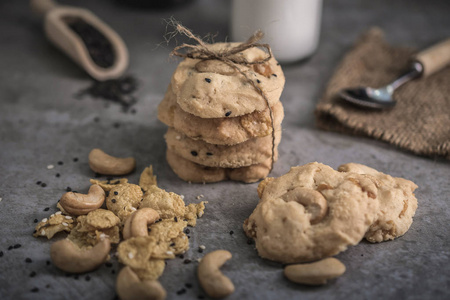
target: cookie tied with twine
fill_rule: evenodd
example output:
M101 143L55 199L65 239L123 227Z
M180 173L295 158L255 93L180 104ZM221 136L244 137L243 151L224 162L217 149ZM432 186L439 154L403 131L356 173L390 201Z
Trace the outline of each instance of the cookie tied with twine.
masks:
M184 43L181 45L174 48L171 53L172 56L176 56L184 58L199 59L204 61L209 60L214 60L221 61L241 74L250 85L259 93L266 103L270 113L272 133L271 164L270 171L272 171L275 159L275 131L273 110L270 105L268 98L258 85L252 80L248 76L240 67L241 66L249 67L256 65L261 65L267 62L273 57L271 49L268 44L258 43L264 36L263 32L259 30L254 33L247 41L230 48L214 50L209 47L210 44L204 41L199 37L195 35L188 29L179 23L171 19L171 24L175 27L176 33L182 34L198 43L196 44L190 44ZM247 60L245 57L237 55L239 53L252 48L261 48L267 56L251 61Z

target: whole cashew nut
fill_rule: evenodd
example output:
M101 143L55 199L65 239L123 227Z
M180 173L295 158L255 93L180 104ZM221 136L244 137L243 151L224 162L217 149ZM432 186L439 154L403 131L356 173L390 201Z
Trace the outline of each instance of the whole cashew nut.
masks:
M110 243L109 239L100 240L93 248L86 250L80 248L68 239L63 239L52 244L50 251L51 260L56 267L68 273L82 273L94 270L107 260L110 249Z
M158 212L151 208L141 208L131 214L126 220L124 225L123 234L123 239L127 239L131 237L144 236L148 236L148 225L155 223L160 217Z
M105 199L105 192L99 185L95 184L90 187L87 195L73 192L68 192L63 195L60 200L60 204L62 207L68 214L76 216L86 214L101 207Z
M310 220L311 224L316 224L320 222L325 216L327 212L327 202L323 195L319 192L315 190L310 189L301 187L297 187L283 195L281 198L287 202L291 201L295 201L304 206L307 211L312 215Z
M345 265L338 260L334 258L328 258L312 263L291 265L287 266L284 270L284 274L289 280L294 282L299 283L310 285L319 285L326 284L327 280L335 278L340 276L344 273L346 269Z
M117 158L109 155L100 149L97 148L92 150L89 154L89 165L92 170L100 174L109 175L122 175L127 174L131 172L135 169L136 165L136 161L133 157L123 158Z
M132 300L136 299L151 300L162 300L166 298L166 291L158 281L152 280L141 281L133 270L128 266L122 268L122 269L118 275L116 282L116 291L118 295L121 300Z
M228 260L232 257L231 252L224 250L216 250L205 255L199 264L197 274L201 285L205 291L210 297L215 298L221 298L229 295L234 292L235 288L232 282L229 278L222 274L219 268Z

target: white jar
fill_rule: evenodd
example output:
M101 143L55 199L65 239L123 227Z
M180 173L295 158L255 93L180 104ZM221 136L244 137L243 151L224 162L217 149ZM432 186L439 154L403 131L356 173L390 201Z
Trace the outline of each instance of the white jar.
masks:
M263 42L270 44L272 50L278 61L287 63L297 61L312 55L316 49L319 41L321 18L322 4L322 0L233 0L232 4L231 27L232 40L238 42L246 41L256 30L261 29L265 35Z

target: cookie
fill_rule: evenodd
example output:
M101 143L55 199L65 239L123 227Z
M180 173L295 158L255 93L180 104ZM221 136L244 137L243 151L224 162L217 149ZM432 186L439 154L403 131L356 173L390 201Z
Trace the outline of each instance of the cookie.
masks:
M242 74L233 71L223 63L215 61L205 61L187 58L179 64L174 73L171 80L172 89L177 98L177 102L183 110L202 118L213 118L234 117L265 110L268 105L261 95L248 81ZM266 96L271 107L278 102L284 86L285 80L281 67L273 57L263 65L238 66L261 90ZM267 56L265 52L258 48L251 48L235 55L252 62ZM239 44L237 43L217 43L209 46L214 50L226 49ZM202 67L195 67L198 63Z
M272 134L272 128L269 109L267 108L260 112L255 112L237 117L215 118L204 119L183 111L176 101L176 97L172 90L170 84L164 98L158 107L158 117L160 121L194 139L200 139L210 144L231 145L241 143L255 137L262 137ZM272 107L274 119L274 127L278 127L281 123L284 117L284 112L282 103L278 101Z
M339 166L338 170L342 172L349 172L368 175L373 177L378 189L378 198L380 202L380 207L376 221L370 227L364 237L371 242L380 242L394 239L406 233L412 224L413 218L418 205L417 200L413 192L418 186L411 181L401 178L395 178L371 168L360 164L350 163Z
M169 128L165 136L168 149L183 158L198 164L211 167L230 168L236 168L248 166L264 162L272 157L272 135L260 138L254 138L242 143L230 146L218 145L210 144L200 140L194 140L179 132L172 128ZM278 155L277 147L281 138L281 126L275 132L275 157L279 156Z
M169 150L167 150L166 155L167 161L174 172L182 179L189 182L200 183L209 183L227 180L241 181L246 183L250 183L258 181L266 177L270 171L271 163L271 159L269 159L263 163L257 164L246 167L231 169L233 168L212 168L194 163L181 157Z
M243 227L247 235L255 240L257 251L261 257L284 263L294 263L311 261L334 255L359 242L376 219L379 208L378 193L377 187L371 179L364 175L334 171L331 167L316 162L302 166L294 167L286 174L278 178L268 178L263 181L259 190L261 200L249 218L245 222Z

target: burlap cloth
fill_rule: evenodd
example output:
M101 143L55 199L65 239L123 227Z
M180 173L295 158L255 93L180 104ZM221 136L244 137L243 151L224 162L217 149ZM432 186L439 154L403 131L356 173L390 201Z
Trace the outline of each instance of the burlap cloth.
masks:
M395 92L396 106L388 110L377 111L360 108L346 103L337 97L337 93L343 88L358 86L380 87L391 82L408 69L411 57L415 53L412 49L396 47L387 44L380 29L373 28L360 37L352 49L347 53L335 72L327 86L325 93L316 108L316 124L321 129L368 136L384 141L419 155L450 158L450 66L426 78L417 79L408 83L401 87Z

